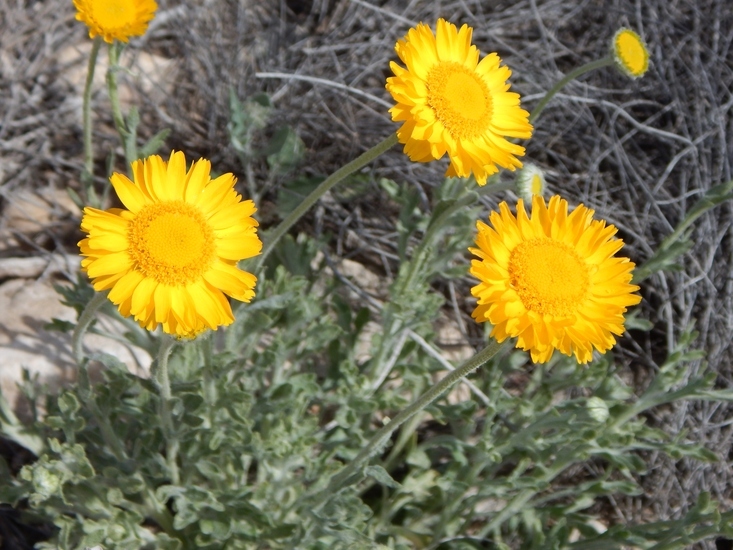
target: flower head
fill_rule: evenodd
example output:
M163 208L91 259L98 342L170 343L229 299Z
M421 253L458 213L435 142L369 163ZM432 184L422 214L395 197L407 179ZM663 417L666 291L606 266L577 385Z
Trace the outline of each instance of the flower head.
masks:
M404 151L412 161L424 162L439 159L447 152L451 163L445 175L467 177L473 172L479 185L484 185L488 176L498 171L498 166L512 170L523 165L516 157L524 154L524 148L508 141L505 137L530 138L532 131L527 112L520 108L519 94L508 92L511 72L506 66L500 66L501 60L496 53L489 54L479 62L479 50L471 43L472 29L465 24L459 30L449 22L439 18L435 36L427 25L421 23L396 44L395 49L405 68L392 61L390 66L395 76L388 78L386 87L397 104L390 109L392 121L404 122L397 132L400 143L404 144Z
M172 152L168 163L156 155L132 163L133 181L118 172L109 178L125 209L113 208L106 211L86 207L80 228L89 236L79 242L82 270L89 275L96 291L110 290L108 297L124 316L132 316L144 329L153 330L160 324L165 332L180 337L193 337L203 331L232 323L234 318L226 295L247 303L253 298L256 276L237 268L237 261L259 255L262 245L256 233L257 222L251 217L256 210L252 200L243 201L233 187L236 180L230 172L211 180L209 160L194 161L187 171L185 156L180 152Z
M617 66L623 73L632 78L638 78L642 76L647 72L649 63L649 52L642 38L635 32L627 28L621 28L615 33L612 43L612 52Z
M544 196L546 185L544 174L540 168L533 164L526 164L519 172L516 179L517 191L520 197L526 201L531 203L534 195Z
M518 201L516 218L510 211L506 202L500 203L500 212L491 212L491 227L479 221L475 248L468 249L480 259L473 259L470 271L481 282L471 290L479 302L472 315L478 322L488 321L494 326L490 335L500 342L509 337L517 337L517 347L531 352L532 361L541 363L549 360L555 349L566 355L574 354L578 362L585 363L591 359L593 348L603 353L615 344L614 336L623 334L624 314L629 306L638 304L641 298L633 293L640 287L630 284L634 264L627 258L614 256L623 246L623 240L611 238L617 231L616 227L592 218L594 211L581 205L568 215L568 202L554 195L547 206L543 197L534 195L531 216L527 216L522 199Z
M130 37L143 35L147 29L149 21L153 19L157 6L155 0L74 0L74 4L77 10L76 19L85 23L89 28L90 39L100 35L106 42L111 43L116 39L127 43Z

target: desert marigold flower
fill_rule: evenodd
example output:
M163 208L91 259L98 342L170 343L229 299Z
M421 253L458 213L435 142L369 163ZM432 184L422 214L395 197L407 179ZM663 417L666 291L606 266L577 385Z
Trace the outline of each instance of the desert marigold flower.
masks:
M508 92L507 80L512 73L508 68L500 65L501 60L496 53L489 54L479 62L479 50L471 43L472 29L465 24L460 28L439 18L435 36L427 25L421 23L396 44L395 48L406 69L391 61L390 66L395 76L388 78L386 87L397 104L390 109L392 120L404 122L396 134L409 158L414 161L423 162L439 159L447 152L451 163L445 175L468 177L472 171L479 185L484 185L488 176L498 171L497 165L512 170L523 165L516 157L524 154L524 148L508 141L505 137L530 138L532 131L527 112L520 108L519 94Z
M627 28L621 28L614 36L612 43L612 51L616 64L621 71L631 78L638 78L642 76L647 72L649 63L649 52L642 38L635 32Z
M257 209L251 200L243 201L233 187L236 180L230 172L212 180L210 176L210 161L202 159L193 163L187 171L185 156L180 152L172 152L168 163L156 155L132 163L133 181L118 172L109 178L125 209L113 208L106 211L85 207L80 229L89 236L79 242L82 270L89 275L96 291L110 290L108 297L124 316L132 316L144 329L153 330L160 324L165 332L180 337L193 337L206 330L230 324L234 319L230 305L225 295L248 303L254 296L255 276L237 268L237 261L260 254L262 244L256 233L257 221L251 217Z
M88 26L90 39L100 35L106 42L111 43L116 39L127 43L130 37L143 35L147 29L149 21L153 19L157 6L155 0L74 0L74 4L77 10L76 19L83 22Z
M543 172L540 168L533 164L526 164L518 173L516 182L518 195L526 201L531 203L534 195L543 196L546 188L546 183Z
M516 218L510 211L506 202L500 203L500 212L491 212L491 227L479 221L475 248L468 249L480 259L473 259L470 271L481 283L471 289L478 302L472 316L479 322L489 321L493 326L491 334L499 343L510 337L517 337L517 347L531 352L532 361L541 363L549 360L555 349L566 355L574 354L579 363L586 363L592 358L593 347L603 353L615 344L614 336L623 334L624 314L629 306L638 304L642 298L632 293L640 288L630 283L634 264L627 258L614 256L623 246L623 240L611 238L617 231L616 227L592 218L594 211L581 205L568 215L568 202L558 196L552 197L547 205L542 197L535 195L533 199L531 217L527 216L522 199L518 201Z

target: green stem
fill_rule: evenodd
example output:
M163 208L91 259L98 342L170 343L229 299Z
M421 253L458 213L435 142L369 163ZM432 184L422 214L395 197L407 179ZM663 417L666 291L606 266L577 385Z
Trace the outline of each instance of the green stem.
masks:
M512 188L514 184L497 182L497 183L488 184L474 191L468 191L429 223L428 227L422 240L415 249L408 267L407 274L396 284L397 294L403 294L414 285L414 282L426 260L430 255L433 248L433 242L440 230L446 226L451 217L461 210L475 202L478 198L495 192ZM387 354L394 349L394 337L402 327L401 323L393 317L384 318L383 324L384 328L383 333L385 335L381 342L378 350L370 364L375 372L379 372ZM390 310L385 309L383 314Z
M381 464L387 472L391 472L395 467L404 448L411 442L416 446L416 440L413 436L423 419L423 415L415 414L411 419L404 424L397 437L387 457ZM363 495L377 483L375 479L370 479L361 485L359 489L360 494Z
M77 382L80 391L79 395L99 427L100 434L106 445L112 452L117 460L121 462L127 459L124 442L120 440L111 425L109 414L104 414L96 401L88 370L89 363L83 360L79 365L78 378Z
M93 206L100 207L97 203L93 187L94 158L93 151L93 142L91 116L91 100L95 67L98 54L102 41L102 37L96 37L93 41L89 59L85 84L83 95L83 134L84 156L84 167L82 172L83 198L85 201Z
M282 236L328 191L345 178L369 163L398 143L397 134L391 135L352 161L342 167L332 174L313 191L271 232L261 254L258 258L254 272L257 272Z
M173 538L178 538L183 542L185 547L185 541L176 531L173 526L173 518L170 512L163 503L159 502L153 490L148 486L145 491L144 498L144 502L145 510L167 534Z
M111 424L107 415L103 414L94 398L90 385L85 398L87 406L97 423L106 446L111 450L117 460L121 462L127 459L124 442L119 439ZM85 364L82 368L88 380L87 364Z
M153 378L160 394L159 411L166 441L166 457L171 476L171 483L177 486L180 482L180 477L177 462L179 443L173 427L171 408L172 395L168 367L168 359L173 348L178 342L172 338L164 337L160 346L153 374Z
M86 306L79 317L77 324L73 332L72 339L72 352L76 362L81 366L83 361L83 354L82 343L83 337L90 324L94 319L94 314L106 300L106 294L100 293L95 293L94 297Z
M410 405L399 413L386 425L380 429L354 459L332 478L327 487L317 499L314 509L319 507L335 493L342 488L347 480L359 471L371 457L380 451L387 442L394 431L435 400L459 380L472 372L492 358L501 349L501 344L493 340L491 343L459 367L450 372Z
M527 503L536 495L540 493L539 488L529 488L518 492L510 502L504 506L500 512L487 524L482 527L478 533L478 537L483 538L493 531L498 531L502 524L510 518L526 508ZM544 483L549 484L558 476L568 468L580 460L573 457L578 456L580 448L570 448L565 458L559 459L544 471L541 479Z
M532 122L537 118L552 98L566 85L573 80L588 72L611 65L615 62L612 56L608 56L601 59L588 63L577 68L569 73L559 81L547 92L543 98L535 107L532 111L529 117L529 121Z
M433 245L433 241L438 232L454 214L475 202L480 197L496 192L513 188L515 183L500 182L484 186L475 191L470 192L455 201L452 205L447 208L435 219L431 221L425 234L422 240L413 253L413 257L410 263L407 275L400 287L401 293L411 287L425 260L428 257Z
M214 412L218 398L216 385L216 381L213 370L213 334L209 334L202 338L201 344L203 349L204 363L202 371L202 386L203 396L207 406L207 418L209 423L209 427L213 427L215 422L215 416Z
M419 425L424 418L420 415L414 415L404 427L398 436L394 445L384 463L384 467L389 473L394 469L402 451L413 437L413 436Z
M113 453L117 460L122 461L126 459L126 455L124 443L119 438L112 427L108 415L102 413L94 397L88 370L88 362L84 360L83 351L83 337L95 317L95 313L107 300L106 294L97 292L86 306L80 315L72 336L72 353L79 367L78 376L78 383L80 390L80 395L99 426L101 435L107 446Z
M118 87L117 72L119 69L119 44L116 42L108 46L109 64L106 76L107 87L111 105L114 123L121 140L125 154L126 161L128 166L137 159L137 152L133 150L133 143L130 138L130 132L127 128L122 112L119 98Z

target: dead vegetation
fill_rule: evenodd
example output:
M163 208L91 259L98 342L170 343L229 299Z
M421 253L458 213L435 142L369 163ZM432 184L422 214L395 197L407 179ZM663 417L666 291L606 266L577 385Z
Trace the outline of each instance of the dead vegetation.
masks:
M128 100L142 109L141 139L167 126L173 130L165 148L181 148L191 157L207 156L219 172L243 170L228 140L229 89L243 99L265 90L277 108L276 122L293 125L308 148L303 174L327 174L395 130L386 113L384 84L395 41L419 20L432 23L440 16L475 27L474 40L483 52L497 51L513 71L512 84L522 95L524 107L531 109L549 87L572 68L606 55L609 39L621 24L635 29L646 39L652 54L650 72L635 82L607 67L569 85L544 111L527 146L527 157L547 170L551 192L588 205L619 228L633 260L642 264L708 188L733 178L733 6L728 0L574 1L549 0L432 2L425 0L282 0L278 2L207 0L200 2L163 2L146 36L132 42L125 60L131 71L122 77ZM8 258L75 253L77 211L59 201L47 201L43 224L18 226L17 206L26 194L77 188L82 164L81 95L88 41L84 26L74 20L72 2L0 1L0 256ZM675 346L681 333L693 327L700 332L696 346L707 351L707 365L717 373L717 386L732 387L731 336L733 325L731 203L726 203L699 219L691 236L695 244L677 273L657 274L643 283L643 316L654 323L654 329L627 336L615 354L641 384ZM613 521L628 522L675 517L692 505L700 491L707 490L725 506L731 505L731 407L722 403L695 401L656 412L649 421L716 451L721 462L704 466L684 460L676 462L650 454L645 496L611 503ZM332 252L368 263L386 277L394 271L395 232L382 192L376 184L343 203L325 203L307 230L333 233ZM385 177L417 187L428 209L432 189L441 179L446 163L410 164L396 148L369 168L374 178ZM101 80L95 94L97 174L104 174L108 151L117 149L114 165L123 170ZM468 316L468 278L457 292L458 326L476 343L481 335ZM486 202L489 206L507 197L505 193ZM264 175L265 165L255 168L255 177ZM690 365L691 373L704 367L703 363Z

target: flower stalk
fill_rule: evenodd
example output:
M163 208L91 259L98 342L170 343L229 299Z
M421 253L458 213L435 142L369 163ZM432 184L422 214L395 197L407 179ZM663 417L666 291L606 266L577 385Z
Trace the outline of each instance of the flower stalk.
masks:
M326 489L321 493L314 508L320 507L331 496L346 485L346 482L362 468L368 460L382 449L394 431L434 401L458 381L472 372L495 356L503 345L493 340L487 346L465 362L461 366L450 372L405 409L400 412L386 425L380 429L354 459L339 472L332 477Z
M92 206L99 207L99 202L93 187L94 158L93 151L93 142L91 116L91 100L95 68L98 55L102 40L100 36L93 40L88 63L87 73L83 95L83 135L84 157L84 165L81 176L83 191L83 199Z
M172 395L168 367L168 362L172 349L179 342L173 338L163 337L153 372L153 378L160 394L159 411L166 443L166 459L171 477L171 483L177 486L180 482L180 476L177 463L177 458L179 443L174 429L171 408Z
M315 189L272 231L265 243L261 254L258 258L254 272L257 272L272 251L279 240L323 195L348 176L365 166L399 142L396 133L391 135L358 157L342 167L332 174Z
M534 122L539 116L551 99L570 82L591 71L614 64L614 58L610 55L601 59L590 62L577 68L569 73L554 85L545 95L532 111L529 117L529 122Z
M203 355L204 363L202 370L202 394L207 405L207 413L206 418L211 428L215 423L215 409L218 397L216 383L216 379L214 373L213 348L213 334L208 334L200 338Z
M80 315L72 336L72 353L77 365L81 366L84 358L82 345L83 337L95 317L96 311L103 305L106 300L106 294L102 293L95 293L94 297L89 302Z

